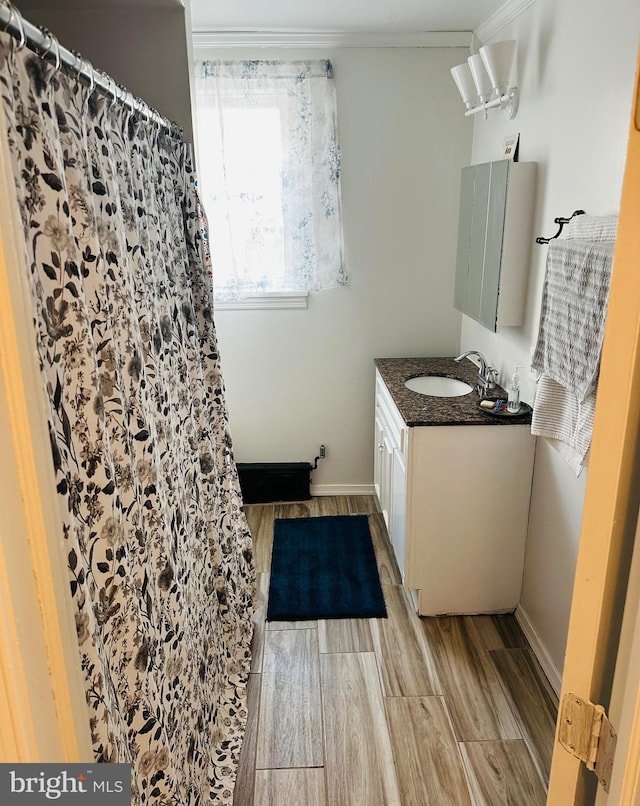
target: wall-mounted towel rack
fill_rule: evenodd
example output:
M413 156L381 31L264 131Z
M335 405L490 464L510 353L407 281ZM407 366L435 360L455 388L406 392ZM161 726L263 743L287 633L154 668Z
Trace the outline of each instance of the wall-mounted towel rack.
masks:
M557 217L554 219L554 223L558 224L559 228L555 235L548 238L544 237L536 237L536 244L548 244L552 240L558 238L566 224L570 222L573 217L585 214L585 210L577 210L569 217Z

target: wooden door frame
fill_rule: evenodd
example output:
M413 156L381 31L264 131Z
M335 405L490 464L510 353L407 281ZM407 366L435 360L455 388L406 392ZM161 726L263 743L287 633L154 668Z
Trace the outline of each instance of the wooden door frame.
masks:
M608 707L610 697L636 528L640 490L640 233L638 225L640 211L640 59L638 65L611 285L591 452L561 694L571 692ZM556 735L547 802L548 806L566 806L592 803L596 778L559 745Z
M608 794L601 786L598 790L595 806L635 806L640 800L640 522L639 518L631 567L619 648L614 679L609 717L617 732L617 745Z

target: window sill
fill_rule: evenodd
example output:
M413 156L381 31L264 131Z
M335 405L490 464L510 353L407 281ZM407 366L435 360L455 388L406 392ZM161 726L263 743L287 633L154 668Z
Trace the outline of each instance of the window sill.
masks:
M308 292L272 292L259 295L245 297L238 299L219 301L214 301L214 307L216 311L229 310L285 309L306 309L308 306Z

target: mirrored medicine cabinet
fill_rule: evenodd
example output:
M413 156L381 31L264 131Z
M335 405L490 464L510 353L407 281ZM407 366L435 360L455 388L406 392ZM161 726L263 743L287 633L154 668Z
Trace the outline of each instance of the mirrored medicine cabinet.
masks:
M454 302L455 308L494 332L501 326L518 326L523 324L526 298L526 286L532 239L532 225L536 172L536 164L532 162L523 163L502 160L465 167L462 171Z

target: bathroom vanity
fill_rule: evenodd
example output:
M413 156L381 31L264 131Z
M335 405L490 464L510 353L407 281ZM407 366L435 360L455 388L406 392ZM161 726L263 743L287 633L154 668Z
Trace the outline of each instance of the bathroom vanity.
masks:
M480 408L475 383L477 368L468 359L458 364L451 358L376 359L374 485L405 587L412 591L420 615L491 613L513 611L520 599L535 442L530 430L530 415L499 416ZM433 397L412 391L404 385L408 379L431 375L454 378L472 385L472 392L458 397ZM490 396L506 398L506 393L498 386Z

